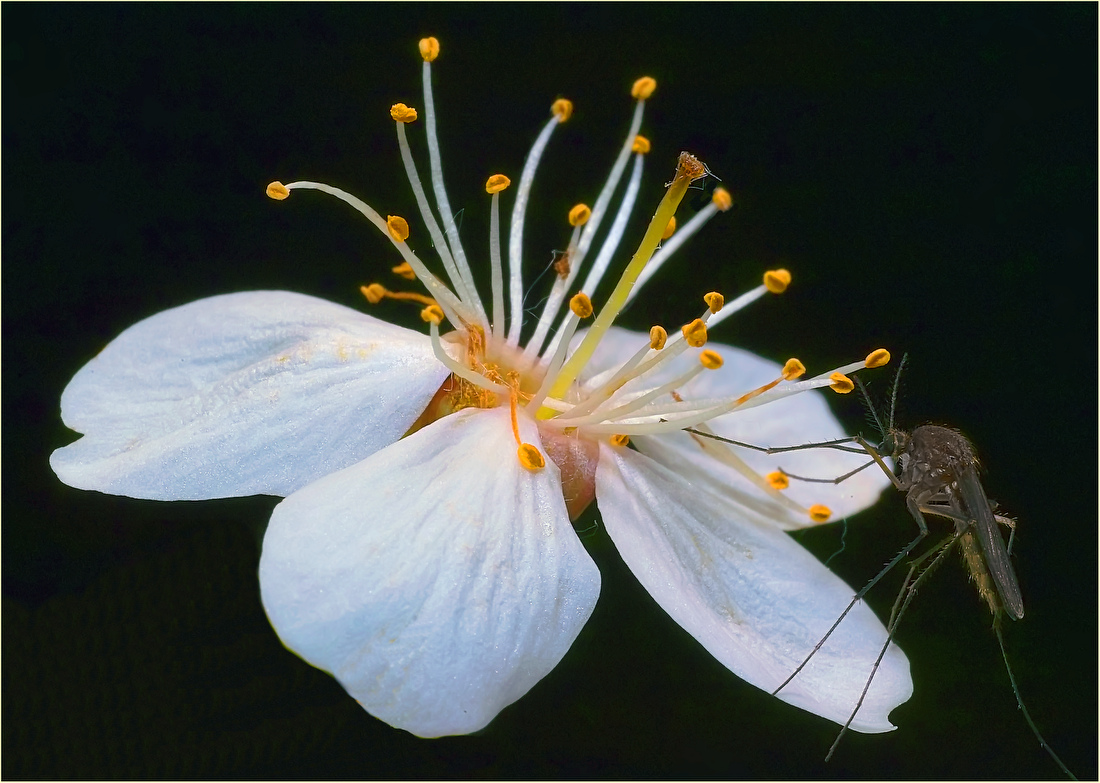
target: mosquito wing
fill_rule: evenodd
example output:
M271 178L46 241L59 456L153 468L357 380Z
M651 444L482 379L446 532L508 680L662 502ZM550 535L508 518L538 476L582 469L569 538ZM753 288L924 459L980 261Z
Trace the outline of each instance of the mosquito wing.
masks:
M1024 614L1023 602L1016 576L997 523L975 467L969 466L957 475L958 496L973 526L972 531L1005 610L1013 619L1021 619Z

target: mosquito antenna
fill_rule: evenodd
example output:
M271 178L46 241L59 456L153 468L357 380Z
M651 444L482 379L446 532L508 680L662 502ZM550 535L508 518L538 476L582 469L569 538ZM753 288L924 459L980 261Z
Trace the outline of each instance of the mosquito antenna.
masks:
M908 358L908 352L904 353L896 371L890 394L889 421L889 427L892 429L894 425L896 405L901 375Z
M999 622L995 622L994 629L1014 695L1020 710L1040 745L1070 779L1076 781L1077 779L1043 738L1023 702L1006 653Z
M859 388L862 395L865 406L868 419L873 423L880 436L880 441L886 437L887 430L885 429L867 388L861 378L855 375L854 379Z

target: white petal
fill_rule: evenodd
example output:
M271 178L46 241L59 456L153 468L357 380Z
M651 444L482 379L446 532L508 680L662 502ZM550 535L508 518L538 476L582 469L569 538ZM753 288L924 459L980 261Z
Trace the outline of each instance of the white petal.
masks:
M368 712L393 725L425 737L469 733L484 727L502 709L522 696L560 661L593 611L601 578L568 521L557 469L551 462L534 474L519 465L507 409L466 409L442 419L352 467L318 481L284 500L275 510L266 533L260 567L262 602L285 645L314 665L332 673ZM521 431L526 442L540 444L533 422L521 416Z
M721 662L741 678L769 692L791 674L845 608L855 592L769 521L730 507L723 500L635 451L603 445L596 475L597 500L607 530L627 565L659 604ZM855 706L876 657L887 636L884 628L865 605L856 606L798 677L777 694L780 699L842 724ZM859 732L890 731L889 712L912 695L908 661L899 649L890 645L865 702L851 727Z
M831 412L823 391L809 391L758 407L717 417L707 424L720 436L764 447L798 445L841 438L848 435ZM782 366L738 348L711 341L706 347L721 354L725 362L720 369L702 373L678 391L685 400L736 397L780 377ZM820 503L832 509L834 522L873 505L891 482L874 463L838 485L792 481L786 495L804 507ZM708 456L691 436L680 432L669 435L639 437L634 440L638 449L678 472L685 463L711 476L714 484L764 497L761 492L735 470ZM732 446L736 455L763 476L780 468L799 476L833 479L869 462L869 457L820 448L773 455ZM649 337L613 328L601 343L594 360L597 367L608 367L616 356L621 363ZM685 372L697 363L699 350L689 350L644 379L646 387L656 386ZM794 513L775 503L775 517L784 530L814 525L808 516Z
M419 415L449 373L434 357L428 337L323 300L292 292L244 292L209 298L157 314L127 329L78 372L62 394L62 418L68 426L86 436L52 454L51 465L63 482L79 488L150 499L198 499L262 494L287 495L320 477L354 463L400 438Z

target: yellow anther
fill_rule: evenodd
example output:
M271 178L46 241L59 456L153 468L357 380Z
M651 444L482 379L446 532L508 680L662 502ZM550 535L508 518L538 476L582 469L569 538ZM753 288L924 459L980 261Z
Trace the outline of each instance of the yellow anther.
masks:
M445 317L443 310L439 305L432 304L426 307L420 311L420 316L423 321L438 324L442 323Z
M266 189L266 195L275 200L283 200L288 198L290 192L288 188L280 182L276 181L269 184Z
M415 280L416 276L414 271L410 265L406 262L402 262L402 263L391 268L392 273L408 280Z
M365 285L360 287L361 292L370 304L377 304L385 298L387 291L381 284L373 283L369 285Z
M419 50L422 57L426 62L432 62L439 56L440 50L440 42L434 37L427 37L422 39L418 42Z
M614 434L609 439L611 445L618 447L626 447L630 441L629 436L622 434Z
M641 77L635 81L632 86L631 93L632 97L639 100L645 100L649 98L655 90L657 85L656 80L650 77Z
M632 147L632 153L648 154L651 148L651 144L647 138L638 134L634 140Z
M563 98L556 99L551 107L551 114L558 117L559 124L569 120L573 112L573 105L571 101Z
M783 293L787 288L791 281L791 275L786 269L777 269L765 272L763 279L763 283L769 292L777 294Z
M730 194L725 188L717 187L712 195L712 203L721 211L728 211L732 206L733 202Z
M704 368L711 370L715 370L721 367L724 363L723 357L715 351L708 349L701 352L699 356L700 362Z
M686 341L690 347L699 348L705 345L707 341L707 329L705 323L700 319L696 319L690 323L683 326L681 330Z
M769 485L778 490L784 490L788 488L790 483L789 479L786 474L780 471L776 471L768 474L765 478Z
M593 307L590 298L582 292L575 295L570 299L569 306L572 312L582 319L590 317L593 312Z
M709 309L712 314L718 313L724 305L724 299L723 295L717 292L708 292L703 298Z
M667 333L665 329L658 325L654 325L650 331L650 347L654 350L659 350L663 349L667 341Z
M676 229L676 221L675 216L671 217L662 234L660 239L665 240L671 237L674 233Z
M387 228L390 235L396 242L405 242L409 235L409 227L407 221L403 218L399 216L387 216Z
M805 374L806 370L805 366L796 358L791 358L785 363L782 374L785 380L793 380L798 378Z
M830 379L834 382L830 386L831 389L840 394L846 394L851 392L854 388L854 383L847 377L843 373L835 372L830 375Z
M517 454L520 464L525 468L533 472L540 470L545 467L545 459L537 447L529 443L521 443L517 450Z
M815 504L808 509L809 515L812 521L819 523L823 523L828 521L832 515L832 511L826 506L819 504Z
M591 209L583 203L579 203L571 208L568 215L568 219L571 226L576 227L585 224L589 219L591 215Z
M873 351L865 358L865 366L868 368L875 368L883 366L889 363L891 356L888 350L879 348Z
M498 193L510 186L510 179L506 176L502 174L494 174L487 180L485 188L487 193L492 194Z
M416 120L418 116L416 110L402 103L398 103L391 106L390 112L391 118L398 122L406 123L410 123Z

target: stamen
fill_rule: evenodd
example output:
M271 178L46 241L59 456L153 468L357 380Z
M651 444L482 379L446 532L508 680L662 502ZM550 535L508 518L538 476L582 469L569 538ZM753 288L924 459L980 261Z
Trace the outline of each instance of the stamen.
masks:
M791 281L791 274L785 269L779 269L766 272L764 276L764 284L769 292L777 294L783 293L789 285Z
M418 42L418 47L421 55L426 62L432 62L438 57L440 50L440 45L438 40L434 37L425 37Z
M832 515L831 510L826 506L819 504L815 504L809 508L809 516L814 522L821 523L827 522Z
M798 378L805 374L806 370L805 366L796 358L789 358L785 364L782 373L784 379L790 381Z
M669 239L676 231L676 220L674 215L669 221L669 222L661 236L662 241Z
M424 295L412 292L393 292L376 282L366 286L361 286L360 290L370 304L377 304L386 298L403 301L410 301L429 306L438 306L436 300Z
M683 326L681 331L687 344L692 347L699 348L705 345L707 341L707 328L702 319L695 319L695 320Z
M441 308L436 304L432 304L420 311L420 316L423 321L437 325L441 323L444 318L444 314Z
M467 282L462 276L429 203L415 164L405 129L405 123L409 121L400 119L402 115L406 116L410 113L413 120L417 113L400 103L391 108L391 117L398 121L396 125L399 149L405 172L426 228L439 255L447 275L459 299L475 307L479 311L483 309ZM394 113L398 106L407 111Z
M650 329L650 348L654 350L659 350L663 349L667 341L667 332L663 327L656 325Z
M888 350L880 348L873 351L865 358L865 366L869 368L875 368L883 366L889 363L891 356Z
M711 292L703 296L704 300L712 314L716 314L724 308L724 298L722 294L718 292Z
M275 182L268 186L269 196L273 190L277 195L284 190L305 189L316 190L336 197L355 209L366 218L391 241L393 245L415 272L417 277L446 313L447 319L456 325L463 323L476 323L480 321L479 315L463 302L419 260L404 241L400 241L392 236L388 225L375 210L360 199L340 189L321 183L309 181L298 181L284 185Z
M833 382L829 387L837 393L842 394L850 393L854 388L854 383L845 375L839 372L834 372L829 376Z
M401 243L406 242L410 234L409 226L406 220L399 216L392 216L388 216L386 221L388 232L395 241Z
M720 354L712 350L708 349L701 352L699 357L702 365L705 369L714 370L719 368L725 363Z
M705 175L705 166L687 152L681 154L676 175L666 192L637 251L593 325L578 348L562 368L550 392L551 396L560 397L576 379L581 370L591 357L597 345L625 304L630 291L658 244L660 235L677 208L691 182Z
M523 467L530 471L535 472L545 467L545 459L537 447L529 443L521 443L517 450L517 456L520 463Z
M474 279L461 244L445 188L442 172L431 83L431 72L430 63L439 56L439 41L428 37L426 46L428 54L424 54L425 48L421 47L421 53L425 60L422 69L422 75L425 103L425 121L432 186L439 213L443 220L448 242L462 281L462 286L456 285L456 289L465 289L463 300L469 302L481 315L485 312L478 296ZM483 315L476 321L487 326L486 320Z
M494 175L486 182L486 191L492 194L490 222L490 235L489 239L491 267L491 287L493 306L491 331L494 336L502 339L504 335L505 321L503 294L503 276L500 246L500 228L499 193L510 184L510 180L502 175Z
M392 273L411 281L416 279L416 274L410 265L406 262L402 262L402 263L391 268Z
M781 491L787 489L790 483L789 479L786 474L779 471L776 471L768 474L765 478L772 487Z
M588 296L583 293L579 293L570 299L570 310L581 319L587 318L591 316L593 312L593 307Z
M418 117L416 110L402 103L398 103L391 106L390 112L391 118L400 123L410 123L415 121Z
M507 343L518 346L522 325L523 309L522 246L526 210L535 173L551 136L556 127L567 119L573 109L570 102L560 99L552 105L551 110L554 116L543 127L526 159L517 191L512 213L509 241L509 292L511 321L508 328ZM562 110L563 105L569 106L567 111Z
M608 439L612 446L619 447L626 447L630 441L629 436L621 434L615 434Z
M266 189L266 195L275 200L284 200L289 197L289 189L280 182L276 181L269 184Z

